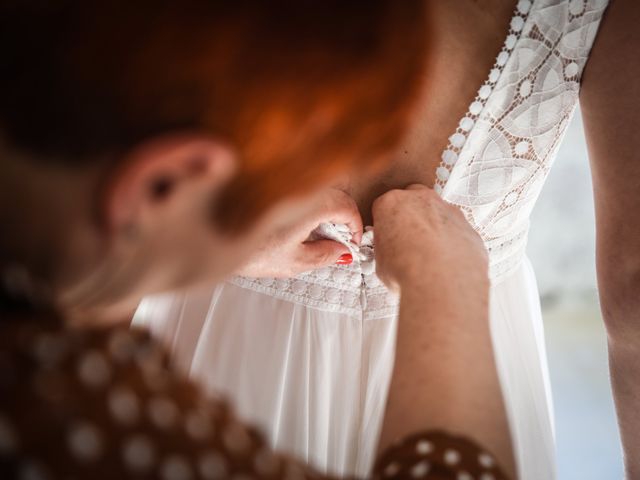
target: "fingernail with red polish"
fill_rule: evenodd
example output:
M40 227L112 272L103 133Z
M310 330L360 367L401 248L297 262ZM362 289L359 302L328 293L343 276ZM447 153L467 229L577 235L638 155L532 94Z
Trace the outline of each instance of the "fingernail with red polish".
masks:
M352 263L353 262L353 258L351 254L350 253L346 253L346 254L341 255L337 261L336 262L337 265L348 265Z

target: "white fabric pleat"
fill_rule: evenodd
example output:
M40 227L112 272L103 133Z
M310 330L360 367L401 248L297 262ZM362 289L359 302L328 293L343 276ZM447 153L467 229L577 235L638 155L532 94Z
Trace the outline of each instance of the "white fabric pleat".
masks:
M519 465L519 479L555 479L555 438L551 392L544 338L544 330L535 275L529 261L526 257L520 267L491 289L490 306L491 331L499 376L507 408L515 455Z
M165 295L146 299L136 315L134 323L148 328L170 348L179 367L213 394L231 399L241 417L259 426L275 448L291 453L325 471L337 474L367 474L374 458L393 364L396 316L366 320L345 314L320 310L226 283L217 287L179 295ZM490 319L500 379L503 387L521 480L554 479L554 443L551 419L551 401L544 346L543 328L534 273L526 258L519 268L491 288Z

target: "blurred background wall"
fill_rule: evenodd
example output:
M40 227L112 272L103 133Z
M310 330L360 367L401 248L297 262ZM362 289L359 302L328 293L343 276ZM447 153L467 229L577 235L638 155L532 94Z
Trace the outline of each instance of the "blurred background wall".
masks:
M598 304L595 269L595 232L592 189L587 152L579 110L575 115L532 217L528 253L536 271L542 301L555 410L559 480L611 480L623 477L621 452L612 398L609 385L605 335Z

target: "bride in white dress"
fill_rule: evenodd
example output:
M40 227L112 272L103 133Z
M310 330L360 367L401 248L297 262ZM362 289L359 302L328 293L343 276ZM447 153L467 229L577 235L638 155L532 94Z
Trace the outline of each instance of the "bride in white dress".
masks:
M536 279L525 253L530 214L577 103L581 76L608 0L521 0L493 20L478 17L481 24L509 26L499 32L490 32L462 58L442 53L433 56L432 76L450 79L435 89L426 81L424 118L428 127L440 116L457 122L443 151L439 127L420 131L421 141L408 140L406 149L422 159L436 157L423 144L440 144L437 164L422 161L422 174L405 168L406 180L432 185L447 201L459 206L486 243L490 255L492 335L520 480L545 480L555 478L554 439L550 392ZM262 278L236 277L221 285L193 293L149 298L142 303L133 322L147 326L171 348L179 365L209 390L228 394L243 417L263 427L274 446L293 453L322 469L333 473L366 475L374 459L394 356L397 298L376 278L371 234L365 234L361 249L349 242L344 228L324 225L323 235L346 243L355 257L352 265L326 267L289 278ZM384 185L403 183L401 174L370 189L355 179L350 191L366 211L371 196L384 190ZM473 38L464 30L441 42L436 24L433 35L434 52L460 50L461 43ZM496 37L503 45L484 55L493 66L478 61L465 80L465 68ZM469 87L478 93L464 116L450 114L460 102L468 104ZM471 18L479 11L459 15L461 30ZM475 71L487 80L469 86Z

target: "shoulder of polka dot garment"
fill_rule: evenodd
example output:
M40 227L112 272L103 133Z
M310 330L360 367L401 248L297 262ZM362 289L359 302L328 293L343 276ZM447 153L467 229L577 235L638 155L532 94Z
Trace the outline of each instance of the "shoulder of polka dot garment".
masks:
M481 448L472 440L466 437L455 435L442 431L429 431L412 435L386 450L376 464L375 478L382 479L391 479L430 478L462 480L507 480L507 477L496 462L493 456Z
M58 478L89 478L96 480L119 478L150 478L162 480L211 480L225 478L326 478L291 460L270 451L260 434L237 421L222 401L205 397L195 386L169 369L166 355L147 333L126 328L69 330L26 322L0 327L0 478L16 478L26 480L52 480ZM375 478L401 478L502 480L506 478L490 455L479 448L470 440L440 432L429 432L412 436L388 450L379 461L375 472Z
M179 480L232 478L298 478L317 477L295 463L270 451L257 431L237 421L223 402L210 396L206 397L190 382L169 369L166 354L145 332L133 331L126 328L70 330L46 327L30 322L0 328L0 478L18 478L26 480L46 480L60 478L90 478L94 480L121 478L150 478L162 480Z

